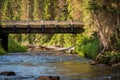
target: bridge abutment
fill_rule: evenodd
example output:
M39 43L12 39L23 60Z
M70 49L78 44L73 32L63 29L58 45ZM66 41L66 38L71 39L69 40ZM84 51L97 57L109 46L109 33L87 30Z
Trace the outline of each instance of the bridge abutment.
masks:
M10 34L6 33L0 33L0 39L2 48L6 51L8 51L8 35Z

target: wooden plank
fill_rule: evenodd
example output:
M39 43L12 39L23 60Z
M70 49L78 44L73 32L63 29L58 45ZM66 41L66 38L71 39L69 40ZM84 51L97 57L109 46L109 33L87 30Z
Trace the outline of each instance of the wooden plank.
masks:
M2 25L1 24L2 28L6 28L11 27L11 28L15 26L17 27L15 28L25 28L29 26L27 25ZM43 25L30 25L31 28L41 28ZM45 28L52 28L50 27L54 28L57 26L55 25L45 25L44 24ZM71 24L67 25L59 25L59 27L64 28L68 28ZM74 25L73 24L74 28L78 28L79 27L83 28L83 25Z
M77 25L81 25L85 24L81 21L47 21L42 20L38 21L1 21L1 25L67 25L72 24Z

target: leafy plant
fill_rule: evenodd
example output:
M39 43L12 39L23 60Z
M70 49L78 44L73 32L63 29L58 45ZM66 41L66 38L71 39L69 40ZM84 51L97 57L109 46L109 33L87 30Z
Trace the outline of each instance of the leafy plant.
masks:
M76 53L77 51L79 55L80 54L82 57L95 58L99 50L99 43L98 39L97 39L93 37L94 38L89 38L81 36L82 37L79 41L78 45L76 49Z

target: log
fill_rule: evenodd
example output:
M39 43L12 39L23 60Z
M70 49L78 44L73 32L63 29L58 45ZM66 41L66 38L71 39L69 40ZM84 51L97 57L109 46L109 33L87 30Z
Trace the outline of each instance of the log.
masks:
M71 53L75 48L75 46L67 47L68 48L63 48L52 46L40 46L43 48L47 50L52 50L56 51L63 52Z

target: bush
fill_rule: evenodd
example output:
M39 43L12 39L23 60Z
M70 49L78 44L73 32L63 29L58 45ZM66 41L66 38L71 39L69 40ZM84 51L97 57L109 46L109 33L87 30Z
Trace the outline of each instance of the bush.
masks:
M92 59L96 57L96 56L99 51L99 43L98 39L94 38L95 37L89 38L83 36L82 35L80 39L77 47L76 50L77 53L81 55L79 56L85 57L92 58Z
M13 40L11 39L9 39L8 46L8 52L23 52L27 51L26 47L21 45Z

